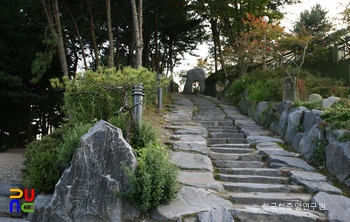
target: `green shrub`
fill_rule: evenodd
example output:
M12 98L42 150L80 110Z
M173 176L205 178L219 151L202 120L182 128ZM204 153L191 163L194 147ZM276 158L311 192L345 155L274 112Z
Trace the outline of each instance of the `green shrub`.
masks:
M75 151L78 147L80 140L80 139L84 134L88 132L88 131L92 126L93 125L89 123L87 124L80 123L76 123L68 130L66 132L63 136L63 141L59 144L58 149L58 155L57 162L61 164L68 164L71 162L73 155Z
M325 113L320 117L325 121L324 125L329 127L333 129L343 129L350 130L350 101L346 99L342 99L342 100L335 102L332 107L326 110Z
M113 125L121 129L122 129L124 137L126 138L127 136L127 128L131 122L131 118L129 114L127 113L120 113L116 116L113 116L108 119L108 122Z
M323 109L322 106L322 100L313 102L303 101L294 101L294 107L298 107L303 106L307 108L308 109L316 109L320 110Z
M153 143L157 141L159 134L152 125L147 122L144 121L140 126L137 124L134 125L134 127L133 131L131 135L131 140L130 144L133 148L137 150L144 147L149 143Z
M128 173L128 179L131 185L131 189L123 194L125 196L142 212L144 213L157 206L161 204L170 202L176 195L179 189L179 185L177 181L178 167L170 162L170 157L165 146L155 143L148 143L147 146L140 150L138 160L138 167L136 173L132 173L130 169L126 169Z
M280 87L277 80L262 80L252 84L248 87L249 90L248 99L256 101L258 103L262 101L280 101L281 99L281 92L279 89Z
M40 140L34 141L28 144L24 158L24 167L23 172L24 178L23 182L26 187L31 187L39 190L44 193L53 192L55 185L59 179L59 171L58 167L56 163L57 159L57 148L62 141L50 135L46 135ZM56 136L58 135L54 134Z
M317 140L316 142L316 146L313 152L315 162L314 162L316 166L319 170L321 170L325 169L326 163L326 147L328 144L328 142L324 140Z

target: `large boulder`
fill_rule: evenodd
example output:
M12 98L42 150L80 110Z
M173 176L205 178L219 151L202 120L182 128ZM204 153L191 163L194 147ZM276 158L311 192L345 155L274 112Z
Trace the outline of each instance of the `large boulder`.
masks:
M284 137L287 130L288 122L288 117L290 113L290 111L288 110L284 110L280 115L279 120L277 122L273 122L270 126L269 129L278 134L279 136Z
M137 166L137 160L130 145L124 140L121 130L100 119L89 131L89 132L82 137L79 146L75 152L70 166L64 173L56 185L52 201L52 221L56 222L105 221L124 221L131 220L139 216L139 212L132 207L128 201L118 196L118 192L126 191L129 187L125 173L124 166L129 168L134 171Z
M312 129L308 132L306 136L304 136L301 140L298 149L296 150L302 154L305 158L309 159L314 156L313 155L314 151L318 144L317 144L320 139L322 138L322 134L320 130L318 129L317 125L314 125Z
M51 205L52 195L39 195L35 198L34 203L34 211L33 213L29 213L27 219L30 221L36 222L37 221L43 221L47 222L51 221Z
M286 111L287 110L289 111L294 105L294 103L290 101L284 101L282 102L276 106L276 109L281 116L282 112Z
M332 96L322 101L322 107L324 108L328 108L332 106L335 102L341 100L341 98Z
M314 125L318 125L324 122L321 118L320 116L323 114L323 111L312 109L314 110L305 110L304 113L302 124L304 132L307 132L311 130L311 129Z
M345 142L347 143L330 143L326 148L326 166L330 173L334 174L338 179L339 181L344 182L350 178L350 142Z
M294 138L296 134L300 131L301 123L303 116L304 112L306 109L306 108L302 106L295 109L292 109L291 112L288 117L288 123L286 132L285 137L286 141L292 143Z
M183 221L179 219L186 215L196 214L202 212L210 212L214 209L222 208L231 209L233 205L231 202L225 199L202 188L198 188L186 186L183 186L179 192L177 198L167 204L160 205L155 208L151 211L151 217L156 220L179 221Z
M329 194L324 192L319 192L313 197L311 201L311 205L316 206L317 206L318 209L326 214L328 221L337 222L342 222L349 221L350 215L350 199L346 197L338 195Z
M313 102L317 102L322 100L323 99L321 95L317 94L310 94L308 98L308 102L312 103Z

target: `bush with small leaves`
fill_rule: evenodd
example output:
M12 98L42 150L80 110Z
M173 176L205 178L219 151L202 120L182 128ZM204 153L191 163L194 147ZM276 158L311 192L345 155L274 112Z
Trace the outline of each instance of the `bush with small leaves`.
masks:
M143 148L139 150L138 167L136 173L133 173L130 169L126 169L129 181L131 186L130 190L122 194L124 196L128 198L141 212L146 213L152 208L164 203L170 202L176 195L180 187L177 181L178 167L171 163L167 148L158 143L149 143Z
M24 167L23 172L24 178L23 182L26 187L31 187L45 193L49 193L53 191L56 183L59 179L59 171L58 167L56 163L57 159L57 148L61 141L60 139L54 138L50 135L42 137L42 140L33 141L27 146L25 155L24 156Z

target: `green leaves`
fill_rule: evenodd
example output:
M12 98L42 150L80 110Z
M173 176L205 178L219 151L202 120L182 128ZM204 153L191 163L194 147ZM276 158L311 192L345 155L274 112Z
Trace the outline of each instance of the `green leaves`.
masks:
M149 211L150 209L159 205L160 204L170 202L176 195L179 189L179 186L177 181L178 167L170 162L170 157L165 146L154 142L152 143L148 143L144 148L140 150L138 160L138 169L134 175L130 170L128 174L131 189L124 194L125 196L129 198L140 211L144 213Z
M53 87L57 89L65 89L64 99L65 103L65 109L68 115L78 121L88 123L96 119L108 119L123 106L125 105L125 98L131 108L131 96L133 85L143 84L146 94L143 102L151 101L156 98L157 80L156 73L150 71L142 67L138 69L127 67L117 70L114 68L99 67L96 71L89 70L85 72L79 73L72 79L64 78L63 82L58 79L51 79L50 81ZM163 81L162 86L168 83Z

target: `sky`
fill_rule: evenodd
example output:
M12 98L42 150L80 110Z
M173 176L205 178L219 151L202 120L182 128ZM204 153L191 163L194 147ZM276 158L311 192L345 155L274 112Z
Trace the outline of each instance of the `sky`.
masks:
M311 10L311 7L316 5L317 3L321 4L322 8L328 10L329 19L331 19L339 14L343 9L340 3L345 3L350 1L350 0L302 0L303 3L295 5L290 6L286 6L280 10L285 14L285 18L281 22L281 26L286 27L286 30L290 30L293 26L293 25L299 17L300 13L305 10ZM197 59L201 58L205 58L208 56L209 46L206 44L200 44L194 52L197 55L201 55L198 57L190 56L187 52L184 56L184 58L181 62L182 64L175 67L174 72L179 72L182 70L188 70L195 67L197 63ZM177 79L174 80L177 82Z

